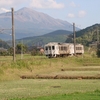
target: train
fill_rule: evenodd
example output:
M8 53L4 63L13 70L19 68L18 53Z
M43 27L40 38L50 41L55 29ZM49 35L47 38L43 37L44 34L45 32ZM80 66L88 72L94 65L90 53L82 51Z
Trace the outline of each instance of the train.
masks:
M84 46L81 44L75 44L75 45L72 43L63 43L53 42L49 42L51 43L47 43L44 47L44 53L47 57L51 58L52 57L62 57L67 56L80 55L84 54Z

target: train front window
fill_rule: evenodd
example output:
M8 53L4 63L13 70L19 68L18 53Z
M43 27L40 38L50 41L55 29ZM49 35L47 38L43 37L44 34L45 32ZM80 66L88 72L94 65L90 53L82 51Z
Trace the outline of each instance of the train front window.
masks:
M56 47L52 46L52 50L55 50L55 48Z
M67 47L64 47L64 50L67 50Z
M82 50L82 47L76 47L76 50Z
M51 50L51 46L49 46L49 50Z
M45 50L48 50L48 47L45 47Z

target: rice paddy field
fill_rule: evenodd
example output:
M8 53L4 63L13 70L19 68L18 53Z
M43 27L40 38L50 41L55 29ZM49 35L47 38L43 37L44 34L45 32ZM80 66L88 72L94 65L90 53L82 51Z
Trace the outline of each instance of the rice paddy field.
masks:
M58 80L50 79L28 79L30 80L25 80L9 81L1 82L0 85L0 99L3 100L66 100L68 97L68 100L99 100L100 98L100 84L99 80L75 80L57 79ZM75 98L77 99L74 99Z
M49 59L44 56L36 56L24 55L22 60L20 57L20 55L17 55L16 58L16 62L13 62L11 57L6 56L8 57L1 56L0 59L0 100L99 100L100 96L100 58L85 56L73 57L57 58L53 58Z

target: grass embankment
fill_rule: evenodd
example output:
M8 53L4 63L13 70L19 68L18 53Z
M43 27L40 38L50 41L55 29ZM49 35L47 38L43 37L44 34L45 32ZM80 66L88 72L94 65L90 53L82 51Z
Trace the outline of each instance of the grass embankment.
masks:
M49 77L54 78L58 76L58 78L67 76L68 77L72 77L72 78L76 76L76 78L80 76L83 77L92 77L96 78L100 77L100 66L99 68L100 63L100 59L98 58L94 58L78 57L73 57L59 58L55 58L49 59L43 56L39 57L30 56L28 55L24 55L23 59L20 59L20 56L17 56L16 58L16 62L13 62L10 57L6 57L6 58L1 57L0 66L0 80L14 80L19 79L24 76L24 77L35 78L44 77L51 78Z

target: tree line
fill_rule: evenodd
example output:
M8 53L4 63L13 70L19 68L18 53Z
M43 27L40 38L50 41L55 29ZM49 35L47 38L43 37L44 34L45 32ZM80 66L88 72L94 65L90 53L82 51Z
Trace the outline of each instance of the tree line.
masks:
M28 46L21 43L18 43L15 48L16 55L17 54L31 54L33 56L38 55L42 55L44 54L40 52L40 48L35 47L37 46L32 46L31 49L28 47L26 47ZM0 51L0 56L12 56L13 54L13 49L14 48L10 47L7 49L1 48Z

